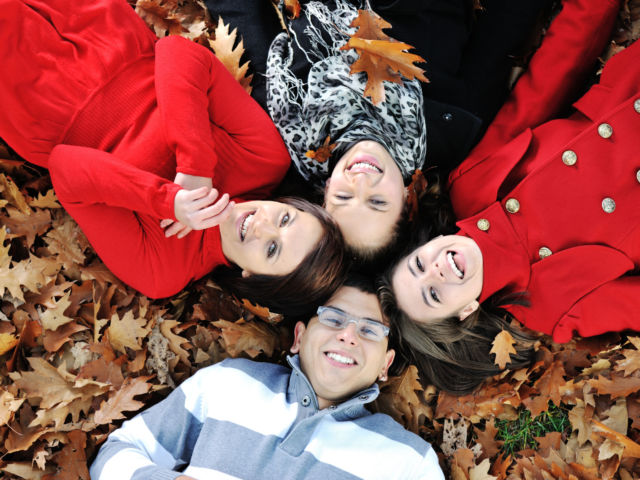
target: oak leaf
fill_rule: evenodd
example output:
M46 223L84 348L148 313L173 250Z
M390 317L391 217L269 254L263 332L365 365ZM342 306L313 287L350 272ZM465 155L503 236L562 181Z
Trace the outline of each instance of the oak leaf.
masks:
M482 445L484 456L488 458L491 458L499 452L500 446L505 442L496 440L496 437L498 430L495 425L495 420L493 417L491 420L486 422L484 431L480 430L476 428L475 430L478 442Z
M87 460L85 452L86 444L86 434L80 430L73 430L67 434L69 443L64 446L61 451L55 454L54 459L58 466L57 472L49 477L45 477L45 479L58 480L91 480L87 466Z
M161 334L169 341L169 347L173 353L179 356L183 363L190 365L189 356L189 352L181 347L184 345L190 347L192 347L188 340L174 333L171 329L179 325L179 322L175 320L164 320L158 324Z
M1 390L0 399L0 426L7 424L13 416L15 412L19 409L23 402L24 402L25 398L16 398L13 394L5 390Z
M262 320L272 324L278 323L283 319L283 315L271 312L267 307L264 307L257 304L254 304L247 299L243 299L241 304L243 308L248 311Z
M47 191L45 195L41 195L43 194L39 192L37 198L29 200L28 204L30 207L49 208L58 209L63 207L58 203L57 198L53 189L52 188Z
M213 40L209 39L209 44L217 58L221 61L226 68L240 84L246 92L250 94L252 90L251 83L253 75L246 76L250 62L248 60L240 66L241 58L244 52L243 40L241 38L237 46L234 47L236 40L237 30L235 27L229 34L229 25L224 23L220 16L215 31L215 37Z
M40 319L43 326L46 330L55 330L62 325L72 322L73 318L68 317L64 313L67 308L71 305L69 298L71 293L70 289L60 300L55 303L55 307L49 307L40 313Z
M640 458L640 445L632 440L628 437L608 427L602 423L592 419L592 436L597 435L613 441L623 446L624 448L623 457L627 457Z
M510 364L510 354L517 354L517 352L513 346L516 343L511 334L507 330L503 330L497 334L492 343L492 349L490 350L490 354L495 354L494 362L500 369L504 369L509 362Z
M301 7L299 1L300 0L284 0L284 7L286 12L291 19L295 19L299 17L301 11Z
M169 35L179 35L187 31L182 24L180 18L173 12L171 6L165 4L160 0L137 0L135 6L136 12L154 31L157 37L162 37Z
M4 175L4 173L0 173L0 187L2 192L2 196L12 205L25 215L29 215L31 211L24 196L11 178Z
M313 159L320 163L326 162L331 156L332 151L336 148L336 143L330 144L330 136L328 135L324 141L322 146L315 150L308 150L305 154L306 157Z
M27 214L15 208L9 207L5 207L10 217L1 217L3 223L7 229L9 238L21 237L25 237L29 248L33 245L36 236L43 235L51 227L52 221L49 210L45 210L37 209Z
M587 382L593 386L600 395L609 394L612 399L629 396L631 394L640 390L640 378L636 377L622 377L612 376L611 380L601 375L600 375L595 379L591 379Z
M236 357L245 351L250 357L254 358L263 351L268 356L272 356L277 343L276 334L265 324L261 322L247 322L241 319L235 322L231 322L224 320L219 320L212 323L217 327L221 329L221 335L226 349L232 357Z
M374 105L384 101L385 96L383 80L402 84L401 75L411 80L417 78L425 83L429 81L424 75L424 70L414 65L414 62L424 62L424 59L417 55L407 52L412 46L394 39L384 33L383 30L392 26L371 10L359 10L358 16L353 20L351 26L358 29L341 49L346 50L354 48L360 57L351 65L350 74L362 72L367 73L367 82L363 95L371 98Z
M48 330L45 332L43 340L43 345L46 351L53 353L58 351L65 343L72 341L71 336L77 333L88 329L88 327L79 324L75 322L70 322L61 326L54 331Z
M480 464L472 467L469 471L469 480L498 480L498 476L493 476L489 474L489 470L491 466L489 459L488 458L483 460Z
M144 403L133 398L135 396L147 393L152 386L147 382L152 376L143 376L134 378L130 377L126 378L120 389L110 396L108 400L101 403L100 408L94 413L94 422L98 424L106 424L110 423L114 420L125 418L122 412L127 411L136 411L144 407Z
M120 319L117 313L113 314L110 321L110 325L107 330L112 347L117 351L122 353L126 353L126 347L136 351L142 348L141 343L143 338L146 337L151 330L151 327L147 326L147 320L144 318L134 318L132 310L127 310L122 319Z

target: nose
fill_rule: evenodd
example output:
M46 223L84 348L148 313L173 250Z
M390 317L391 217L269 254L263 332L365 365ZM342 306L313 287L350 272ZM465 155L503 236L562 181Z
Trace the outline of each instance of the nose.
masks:
M337 332L337 339L342 342L344 342L350 345L357 345L358 341L357 325L354 323L348 323L347 327Z
M446 279L443 270L441 262L436 260L429 265L421 275L425 280L430 281L445 281Z
M274 235L277 231L276 227L269 217L264 212L258 211L255 216L253 222L253 228L255 237L260 239L266 237L270 237Z

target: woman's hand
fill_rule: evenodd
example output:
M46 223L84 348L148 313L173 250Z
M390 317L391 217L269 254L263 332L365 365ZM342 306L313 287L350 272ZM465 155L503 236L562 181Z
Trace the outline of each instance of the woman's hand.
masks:
M215 189L209 189L206 187L201 187L194 190L187 190L183 189L177 192L174 201L174 210L175 216L178 222L166 219L161 222L161 228L167 227L165 233L167 237L177 234L179 239L183 237L193 230L199 230L213 227L218 225L227 218L235 203L229 200L229 194L225 194L218 198L219 192Z
M191 175L178 172L175 177L174 182L187 190L194 190L205 187L208 193L212 187L212 179L209 177ZM181 239L194 229L198 229L185 224L180 221L176 222L171 219L163 219L160 223L161 228L165 229L165 236L168 237L176 235ZM174 199L174 209L176 208Z

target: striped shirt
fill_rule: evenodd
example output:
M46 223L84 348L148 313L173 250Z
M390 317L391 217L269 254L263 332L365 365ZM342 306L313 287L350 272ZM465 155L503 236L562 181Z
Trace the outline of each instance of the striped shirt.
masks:
M93 480L173 479L182 474L199 479L259 479L263 480L310 479L324 480L345 479L417 479L444 480L436 454L427 442L406 430L389 416L382 414L372 414L363 407L378 396L379 390L376 384L338 405L319 411L316 396L307 378L300 370L298 356L288 358L292 370L282 366L239 359L229 359L199 371L161 402L126 422L109 436L91 467L90 473Z

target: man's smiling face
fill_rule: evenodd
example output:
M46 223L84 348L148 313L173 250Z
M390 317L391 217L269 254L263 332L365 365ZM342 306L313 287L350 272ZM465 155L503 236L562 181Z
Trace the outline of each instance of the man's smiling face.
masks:
M301 321L296 325L294 343L291 349L292 353L299 353L302 370L309 379L317 395L320 408L325 408L332 404L349 398L359 391L370 386L379 378L385 377L394 357L394 350L387 350L388 341L386 337L379 341L364 339L359 336L356 325L350 322L345 329L338 330L320 323L316 315L305 326ZM340 288L325 305L342 311L352 316L377 321L382 323L383 319L377 297L373 294L363 292L357 288L344 286Z

